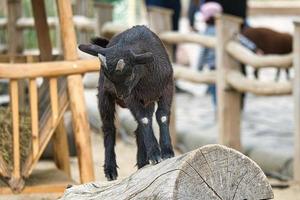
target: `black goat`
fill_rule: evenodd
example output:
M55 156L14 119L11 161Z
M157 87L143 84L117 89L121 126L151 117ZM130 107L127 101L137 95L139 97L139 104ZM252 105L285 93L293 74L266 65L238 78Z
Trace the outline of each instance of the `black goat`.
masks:
M102 129L104 134L105 157L104 172L108 180L115 180L117 177L117 167L114 148L115 144L115 136L116 132L114 123L115 107L116 104L129 109L138 123L136 131L137 149L137 165L139 169L149 163L155 164L161 161L161 158L166 159L174 156L173 150L169 133L170 110L173 96L173 91L174 87L173 80L173 72L171 64L165 49L157 35L144 26L136 26L125 31L114 37L110 41L100 38L96 38L92 40L92 44L85 44L79 45L79 49L87 53L100 58L101 66L98 91L99 107L100 113L103 123ZM160 131L160 149L153 132L152 125L152 118L155 106L155 102L157 102L156 119L159 125Z

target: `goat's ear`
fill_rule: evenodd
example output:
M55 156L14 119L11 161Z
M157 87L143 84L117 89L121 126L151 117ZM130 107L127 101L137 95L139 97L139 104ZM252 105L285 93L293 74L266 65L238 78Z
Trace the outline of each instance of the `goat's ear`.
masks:
M91 44L80 44L78 48L82 51L89 54L94 56L98 56L98 54L102 54L105 55L105 48L103 48L97 45Z
M109 42L110 41L105 38L95 37L91 39L91 43L99 46L105 48L108 44Z
M145 64L150 63L154 61L153 54L150 52L148 52L140 54L136 54L131 50L130 49L130 53L136 64Z

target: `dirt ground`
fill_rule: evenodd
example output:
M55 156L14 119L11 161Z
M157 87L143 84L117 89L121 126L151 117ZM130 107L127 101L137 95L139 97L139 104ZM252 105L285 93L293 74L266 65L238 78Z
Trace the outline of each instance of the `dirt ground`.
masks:
M123 178L136 171L135 163L136 157L136 146L133 139L131 139L132 144L125 143L120 140L117 141L116 150L117 160L119 168L119 178ZM102 137L98 134L93 133L92 136L94 162L95 175L97 181L106 181L103 172L103 158L104 158ZM286 189L274 189L275 200L300 200L300 185L294 185ZM56 199L62 194L37 194L33 195L18 195L10 196L4 195L0 196L0 200L47 200L51 200ZM78 182L79 180L79 176L77 160L76 158L71 158L71 170L73 179ZM50 161L41 161L38 166L39 169L46 169L53 168L54 164ZM177 156L180 152L176 152Z

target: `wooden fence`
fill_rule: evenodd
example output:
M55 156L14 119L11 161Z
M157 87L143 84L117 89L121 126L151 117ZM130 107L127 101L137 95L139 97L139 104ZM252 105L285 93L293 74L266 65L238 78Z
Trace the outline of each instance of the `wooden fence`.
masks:
M300 101L300 69L300 23L295 23L294 45L294 49L293 53L285 55L270 55L260 56L253 53L233 39L235 34L240 33L241 20L235 17L223 15L217 19L217 36L213 37L205 36L193 33L181 33L169 31L159 33L159 36L166 45L185 43L191 43L198 44L216 49L216 56L217 70L209 72L196 72L173 63L174 69L174 75L175 79L180 79L196 83L216 83L217 87L218 103L218 116L219 138L219 143L236 149L241 151L241 132L240 123L241 119L240 112L241 93L247 92L259 95L273 96L293 94L295 101L295 133L294 174L294 179L300 182ZM294 67L295 71L295 76L293 82L264 82L257 80L252 80L247 78L241 74L240 69L241 63L247 64L255 68L275 67L276 68L287 68ZM102 34L109 37L126 29L124 26L119 26L112 23L106 23L103 27Z

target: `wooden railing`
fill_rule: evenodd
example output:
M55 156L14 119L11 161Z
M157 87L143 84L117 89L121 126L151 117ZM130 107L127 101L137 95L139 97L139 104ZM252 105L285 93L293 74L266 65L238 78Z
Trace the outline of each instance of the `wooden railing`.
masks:
M92 60L61 61L53 62L46 62L26 64L0 64L0 79L2 78L9 79L10 85L10 103L12 115L13 155L13 164L12 173L8 170L9 168L3 160L0 160L0 174L1 176L10 178L9 184L14 189L20 189L24 183L22 177L28 177L31 173L35 165L40 157L63 115L68 105L68 100L66 92L66 79L58 79L63 76L66 77L73 75L99 71L100 64L97 58ZM31 136L32 140L31 145L31 151L23 166L21 165L20 150L20 121L19 94L18 81L27 80L29 91L29 99L31 122ZM50 110L39 110L37 78L49 78L50 96L50 100L49 104ZM40 116L38 112L44 112Z

